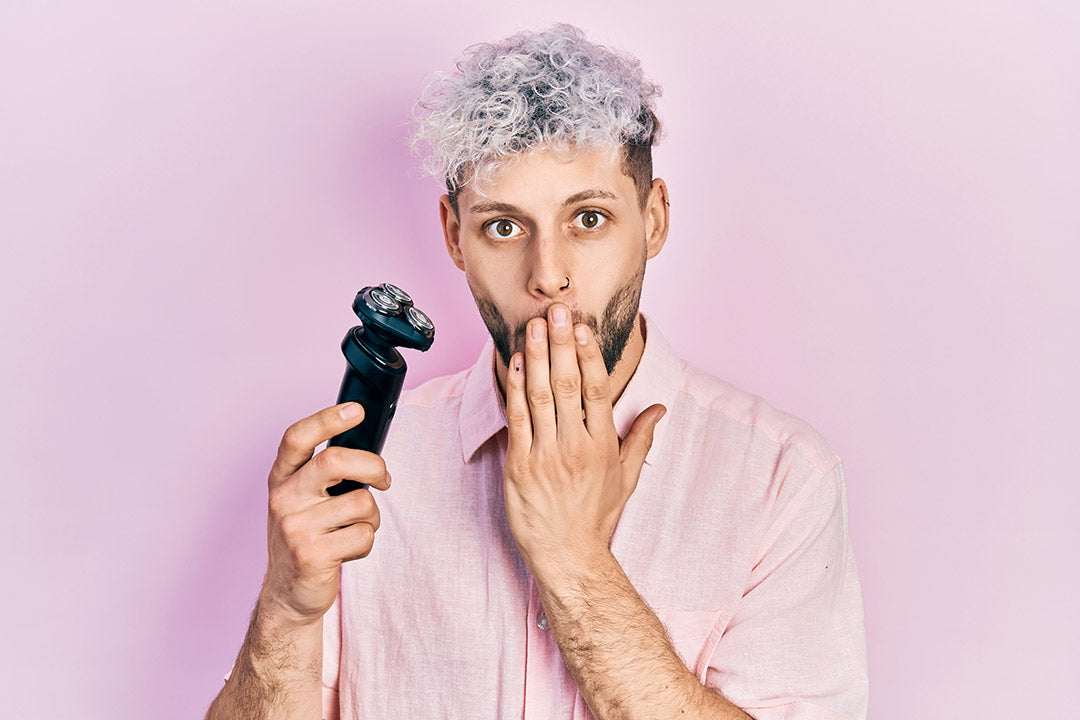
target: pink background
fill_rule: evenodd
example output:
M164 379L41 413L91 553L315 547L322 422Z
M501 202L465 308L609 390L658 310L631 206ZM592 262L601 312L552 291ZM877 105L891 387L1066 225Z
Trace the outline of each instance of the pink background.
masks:
M671 188L674 217L668 248L649 266L643 305L686 358L816 425L846 462L852 535L865 588L873 718L1073 717L1080 633L1076 462L1080 209L1080 6L1073 2L614 3L485 1L420 5L249 0L217 3L4 3L0 11L0 298L4 319L0 464L3 469L2 695L5 718L200 718L235 656L264 570L264 479L284 427L333 401L343 366L337 343L353 321L348 303L361 285L392 279L413 292L439 325L440 339L429 355L410 354L410 385L471 363L485 335L462 279L445 256L436 222L437 182L421 178L403 143L409 110L427 71L448 67L466 45L567 18L601 41L634 51L666 91L659 108L668 132L654 159Z

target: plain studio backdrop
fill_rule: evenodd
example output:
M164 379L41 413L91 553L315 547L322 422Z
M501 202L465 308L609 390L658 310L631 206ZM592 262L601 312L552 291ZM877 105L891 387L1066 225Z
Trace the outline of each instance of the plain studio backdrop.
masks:
M577 2L358 3L286 1L198 3L101 0L93 3L5 2L0 10L0 299L4 320L0 354L3 580L0 586L2 715L13 718L200 718L234 660L265 569L265 477L285 426L333 402L344 366L337 343L355 319L348 306L360 286L390 280L412 292L440 329L429 354L408 353L408 387L473 362L486 335L462 277L446 256L437 222L438 182L422 177L405 144L411 107L430 70L450 68L465 46L565 20L580 25L592 39L634 52L665 90L658 107L666 132L655 152L655 170L670 183L673 218L668 246L648 267L642 306L688 360L816 426L846 463L851 532L865 590L872 719L1074 717L1080 640L1077 437L1077 267L1080 230L1080 6L1074 2Z

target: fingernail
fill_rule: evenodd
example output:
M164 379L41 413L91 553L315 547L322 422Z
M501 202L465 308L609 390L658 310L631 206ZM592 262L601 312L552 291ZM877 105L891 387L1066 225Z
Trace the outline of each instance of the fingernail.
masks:
M579 326L574 329L574 334L578 344L581 345L587 345L588 334L584 326Z
M351 420L360 415L361 411L360 405L356 403L350 403L343 406L338 412L343 420Z
M388 489L392 482L392 479L390 474L388 470L386 473L386 484Z
M531 327L530 331L530 335L533 340L543 340L545 333L546 324L542 322L534 322Z
M560 328L564 327L568 324L569 316L567 310L562 307L555 307L552 312L552 319L555 326Z

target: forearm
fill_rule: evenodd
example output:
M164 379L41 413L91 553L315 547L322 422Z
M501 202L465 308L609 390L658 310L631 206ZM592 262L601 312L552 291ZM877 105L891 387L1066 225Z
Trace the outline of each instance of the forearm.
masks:
M319 720L322 714L321 683L322 651L322 620L306 623L290 622L260 600L253 614L246 637L228 681L209 709L205 720Z
M538 583L548 622L568 670L581 690L588 705L598 720L673 717L746 720L749 716L721 695L703 686L676 654L661 623L640 597L613 556L606 550L586 565L578 565L579 571L553 572Z

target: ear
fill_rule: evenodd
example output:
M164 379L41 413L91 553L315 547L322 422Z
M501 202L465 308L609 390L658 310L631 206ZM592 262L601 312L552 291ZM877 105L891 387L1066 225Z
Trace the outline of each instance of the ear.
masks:
M439 206L440 218L443 229L446 248L454 264L461 270L465 270L464 260L460 245L461 231L459 218L451 205L447 194L443 194L439 199Z
M645 216L645 236L648 260L655 257L665 244L669 230L670 212L668 189L663 179L655 178L644 208Z

